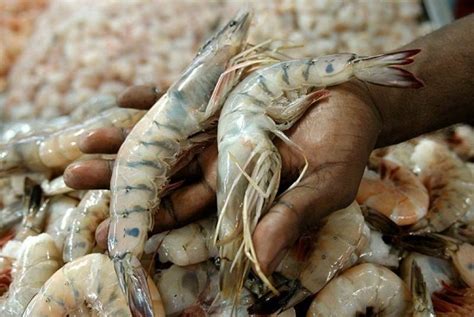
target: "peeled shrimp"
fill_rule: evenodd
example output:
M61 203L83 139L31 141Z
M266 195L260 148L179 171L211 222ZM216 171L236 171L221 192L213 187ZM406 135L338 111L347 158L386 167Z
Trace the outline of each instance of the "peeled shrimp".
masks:
M108 217L109 213L110 192L107 190L90 190L83 198L75 210L71 224L66 235L63 251L63 259L65 262L69 262L78 258L91 252L95 244L95 231L99 224Z
M20 171L33 171L38 172L61 171L69 164L81 156L82 154L78 146L79 139L84 132L93 129L105 127L130 128L144 115L144 111L132 109L113 108L99 114L95 117L67 128L59 130L49 135L35 136L21 139L5 145L0 145L0 176L3 176Z
M215 138L206 133L212 126L221 105L220 103L208 105L213 90L231 58L238 54L245 44L250 21L249 13L242 13L229 23L204 45L192 63L177 82L172 85L165 95L160 98L130 133L117 154L111 182L111 218L109 230L108 248L110 255L114 260L122 289L128 292L131 298L135 297L136 286L129 285L132 275L144 275L141 269L133 271L130 265L132 258L141 256L148 233L153 227L153 212L160 204L160 196L168 183L170 175L183 163L192 149ZM142 314L150 310L144 305Z
M321 228L314 234L302 237L289 251L276 270L289 280L290 288L287 292L294 295L278 300L280 306L269 306L265 304L268 300L260 301L252 308L252 312L259 314L267 314L291 307L302 301L307 297L320 291L335 275L356 263L361 250L365 247L369 239L370 230L366 225L358 203L354 201L350 206L333 213L325 219Z
M106 255L100 254L89 254L66 264L49 279L30 303L23 314L24 317L61 316L67 316L73 312L83 308L84 302L93 311L100 316L133 316L123 295L120 290L112 262ZM152 312L157 316L165 316L163 307L159 293L151 279L148 283L151 293L151 297L153 301L153 307Z
M373 313L379 316L409 316L411 309L410 293L404 283L399 277L389 270L381 266L367 263L350 268L339 276L335 278L318 293L312 303L307 313L307 317L325 316L344 317L344 316L351 317L366 313L367 308L372 308Z
M429 198L428 191L414 173L402 166L387 160L382 159L378 174L370 170L366 170L362 179L356 198L358 202L376 210L387 216L393 221L399 225L409 225L415 223L426 215L429 205Z
M307 60L294 60L277 63L254 72L238 84L225 101L218 123L218 171L217 198L219 217L217 228L218 233L217 237L220 245L222 294L226 298L237 297L252 262L259 277L273 290L276 291L260 269L251 238L258 221L272 203L279 187L281 167L281 156L271 140L272 134L302 150L281 132L291 127L315 101L328 96L328 92L323 90L312 91L314 87L324 87L340 84L354 78L377 84L398 87L420 87L421 83L410 73L394 66L408 64L420 50L411 50L370 57L361 57L354 54L335 54ZM307 168L306 165L300 176L290 189L298 183Z
M24 241L20 251L20 256L14 264L14 269L13 280L5 299L0 299L0 315L4 317L10 316L15 317L21 315L30 301L39 291L45 282L61 267L62 263L60 253L56 247L52 238L47 234L42 234L29 237Z
M464 216L469 209L473 202L474 196L474 179L468 166L463 162L445 146L432 140L422 139L415 148L412 158L420 175L419 177L428 189L431 201L429 210L426 218L414 225L413 229L418 230L440 232L446 229Z
M151 253L158 250L159 260L164 263L168 261L180 266L185 266L199 263L205 261L210 258L217 256L217 249L213 243L213 236L216 220L213 216L187 225L183 227L152 236L147 242L145 246L145 253Z

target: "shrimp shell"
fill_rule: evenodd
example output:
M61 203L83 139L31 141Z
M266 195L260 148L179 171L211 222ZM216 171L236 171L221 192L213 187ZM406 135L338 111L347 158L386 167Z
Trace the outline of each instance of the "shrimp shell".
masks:
M144 115L144 111L132 109L113 108L99 114L95 117L67 128L59 130L49 135L27 137L5 145L0 145L0 177L21 171L47 172L52 171L63 171L66 166L78 158L82 155L78 145L79 139L86 131L98 128L107 127L130 128Z
M69 262L91 252L95 244L95 231L100 223L108 217L109 213L110 191L106 190L91 190L84 196L74 212L72 223L68 229L68 232L66 236L63 251L63 259L65 262Z
M351 317L361 314L365 314L367 308L371 307L377 316L389 317L408 316L411 311L411 303L410 292L402 280L395 274L382 266L366 263L350 268L339 276L335 278L318 293L312 303L307 313L306 317L330 317Z
M397 66L411 63L419 50L409 50L370 57L363 57L352 54L335 54L312 59L286 61L262 68L252 73L237 85L226 100L218 122L218 153L217 200L219 216L217 228L221 260L221 287L224 298L237 298L239 292L252 263L259 277L275 292L277 292L260 268L252 240L252 235L259 220L269 208L276 196L279 187L281 168L281 156L272 141L272 136L277 136L301 152L301 148L290 140L282 131L291 127L313 103L328 96L328 91L314 89L340 84L354 78L381 85L405 88L419 88L423 84L411 74ZM306 164L297 180L287 191L292 189L301 180L307 168L307 161L305 157Z
M100 254L90 254L68 263L55 273L49 279L29 304L22 316L27 317L60 316L67 316L70 312L74 312L78 309L83 308L85 302L99 316L132 316L131 312L123 295L120 290L112 262L106 255ZM153 308L155 316L165 316L164 311L159 293L151 280L148 280L151 291L153 300Z
M52 238L47 234L44 233L39 235L26 238L21 248L19 257L14 264L15 268L11 285L5 302L0 304L0 315L4 317L15 317L21 315L30 301L39 291L45 282L61 267L62 263L60 253L56 247Z

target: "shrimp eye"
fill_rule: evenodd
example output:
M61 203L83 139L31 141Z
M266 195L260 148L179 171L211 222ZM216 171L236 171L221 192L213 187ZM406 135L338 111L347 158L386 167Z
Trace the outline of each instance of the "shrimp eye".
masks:
M233 27L238 23L234 20L232 20L229 24L230 27Z

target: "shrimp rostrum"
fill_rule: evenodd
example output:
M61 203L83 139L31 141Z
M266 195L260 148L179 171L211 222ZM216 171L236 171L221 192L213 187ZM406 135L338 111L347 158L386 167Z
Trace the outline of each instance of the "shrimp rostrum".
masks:
M160 198L172 174L178 167L193 148L213 140L215 136L204 133L213 126L222 103L210 103L210 97L221 75L225 70L229 61L241 51L246 43L247 32L250 24L250 14L245 11L232 20L214 37L204 45L192 63L177 82L164 94L138 123L130 133L117 154L111 182L111 220L109 229L108 250L114 261L122 290L127 291L132 306L138 289L146 289L146 285L137 285L145 273L137 258L142 254L148 231L153 228L153 212L159 206ZM151 311L147 301L135 306L142 315L149 316Z
M412 58L420 50L409 50L364 58L353 54L336 54L313 59L285 61L261 68L252 73L237 85L226 100L222 109L218 125L218 174L217 197L219 214L217 239L220 246L221 268L221 286L224 297L237 296L252 262L259 277L266 280L257 261L251 238L258 221L273 201L278 189L280 180L281 160L279 152L272 142L271 136L275 135L301 151L299 147L286 137L282 131L291 127L314 102L329 95L327 91L314 89L340 84L354 78L380 85L404 88L419 88L423 84L409 72L397 66L412 63ZM298 183L307 168L307 163L297 180L289 189Z

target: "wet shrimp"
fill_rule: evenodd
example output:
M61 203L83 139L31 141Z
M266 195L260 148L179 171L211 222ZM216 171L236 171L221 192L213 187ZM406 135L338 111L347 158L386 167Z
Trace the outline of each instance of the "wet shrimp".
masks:
M41 183L41 187L43 191L46 196L53 196L57 195L64 194L74 191L75 190L69 187L65 184L63 175L62 175L50 180L45 180Z
M368 170L366 170L360 184L356 199L360 203L377 210L399 225L409 225L415 223L426 215L429 207L429 198L428 191L415 174L408 169L402 166L387 160L381 160L378 173Z
M199 263L205 261L210 258L217 256L217 249L213 243L213 237L216 221L216 217L211 217L187 225L183 227L152 236L147 242L145 246L145 253L152 253L158 250L159 260L164 263L171 262L180 266L185 266Z
M19 257L14 264L14 269L13 280L6 297L3 302L0 299L0 315L5 317L10 316L20 316L23 312L30 301L39 291L45 282L60 268L62 264L60 252L56 247L52 238L47 234L42 234L26 238L21 248Z
M0 297L6 292L7 292L12 281L12 270L13 260L8 257L0 255ZM1 304L1 299L0 302Z
M13 239L17 240L22 241L26 239L27 237L40 234L43 231L45 222L46 214L46 206L47 204L43 202L43 195L41 187L33 182L30 182L28 178L25 181L25 189L24 210L22 222L20 228Z
M275 135L301 151L300 147L287 138L282 131L291 127L304 113L309 107L320 99L329 96L326 90L311 90L344 83L354 77L367 82L396 87L419 87L423 85L410 73L395 66L409 64L420 50L410 50L369 57L363 57L352 54L339 54L324 56L316 59L284 61L255 71L238 84L225 101L218 123L218 169L217 200L219 217L216 236L220 245L220 256L223 260L221 267L221 284L223 295L227 298L237 296L251 263L262 280L275 291L261 270L257 260L251 237L260 217L264 214L275 198L280 183L281 157L271 139L271 135ZM307 167L307 163L297 180L288 190L294 187L302 178Z
M82 310L85 303L92 311L100 316L132 316L131 312L124 297L119 288L117 277L113 268L113 263L106 255L100 254L90 254L68 263L50 277L41 289L39 293L30 302L23 315L24 317L65 316L82 308ZM151 293L152 303L152 313L156 316L165 316L163 307L160 295L153 282L148 279L148 285Z
M45 232L52 236L59 250L63 250L66 235L71 225L75 215L75 211L76 207L79 202L77 199L64 195L58 195L49 199L47 207L47 214Z
M69 227L65 239L63 251L63 259L65 262L69 262L91 252L95 244L95 232L99 224L108 217L109 213L110 192L107 190L90 190L82 199L75 210L71 225Z
M70 127L59 130L51 134L27 137L5 145L0 145L0 176L3 176L18 172L31 171L38 172L63 171L66 166L78 158L83 154L79 149L78 143L79 139L85 131L105 127L130 128L144 115L144 111L132 109L112 108L84 122L76 124Z
M445 146L432 140L424 139L418 143L412 155L412 159L415 164L415 168L419 173L419 177L428 189L430 197L430 206L427 216L414 225L412 229L426 231L441 232L449 227L464 216L470 208L474 199L474 178L471 174L470 168Z
M71 125L93 117L104 111L117 105L115 97L108 95L103 95L101 96L93 97L73 110L68 116L63 116L54 118L42 119L37 118L33 120L23 121L17 121L5 124L0 127L0 144L10 142L14 140L28 136L41 134L52 133L60 129L66 128L69 125Z
M433 304L431 299L431 295L428 290L426 284L425 280L422 274L419 266L414 262L412 262L411 269L411 280L405 281L411 290L413 306L413 317L434 317L436 316L434 312Z
M153 228L153 212L160 204L160 197L169 181L169 177L190 158L189 153L216 138L208 131L214 124L222 103L218 101L224 96L216 97L217 102L210 103L210 98L219 78L228 65L229 61L241 51L246 43L247 33L250 23L250 14L246 12L238 15L204 45L192 63L183 74L155 104L132 130L118 152L111 181L111 217L108 242L108 250L115 263L122 290L128 293L133 302L137 288L146 288L146 285L128 285L133 281L141 281L131 277L145 274L139 267L133 268L130 264L133 258L140 257L143 251L148 232ZM150 308L144 307L137 307L143 315L149 315Z
M413 251L428 255L451 260L453 264L463 281L469 286L474 288L474 246L452 238L438 234L432 233L421 233L417 234L407 234L399 236L386 237L390 239L391 243L405 250Z
M369 239L370 230L365 223L363 215L356 201L348 207L335 212L328 216L324 221L321 228L314 233L302 237L290 250L275 271L281 274L287 279L279 289L281 295L277 296L271 293L264 296L251 308L251 312L257 314L267 314L290 308L303 300L307 297L318 292L336 275L356 263L361 251L366 245Z
M411 311L411 304L410 293L405 284L395 273L381 266L367 263L350 268L339 276L335 278L318 293L312 303L307 313L307 317L325 316L344 317L351 317L366 313L366 310L370 308L375 315L380 316L408 316Z

